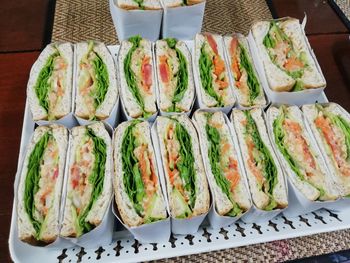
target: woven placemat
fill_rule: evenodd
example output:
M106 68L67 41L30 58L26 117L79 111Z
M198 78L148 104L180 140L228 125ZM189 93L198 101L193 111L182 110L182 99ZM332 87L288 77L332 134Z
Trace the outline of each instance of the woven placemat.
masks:
M102 41L109 45L118 43L116 34L110 14L108 0L56 0L56 4L52 37L52 41L64 41L77 42L89 39L94 39ZM269 8L264 0L253 0L249 1L243 0L208 0L206 6L205 15L203 25L203 31L224 34L238 32L246 34L253 22L263 19L268 19L272 18Z

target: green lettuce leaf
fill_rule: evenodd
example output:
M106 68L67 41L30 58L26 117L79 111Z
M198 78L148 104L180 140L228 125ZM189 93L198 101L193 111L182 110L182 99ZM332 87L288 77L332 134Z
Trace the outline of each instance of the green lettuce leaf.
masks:
M219 95L215 92L213 85L212 70L214 66L209 54L206 53L205 48L205 44L203 44L201 48L201 51L199 61L199 65L200 77L204 91L210 96L216 100L217 102L216 107L220 107L224 106L224 104L221 96L217 96Z
M189 194L189 205L192 211L194 208L196 197L196 180L194 164L195 161L192 146L192 142L190 134L187 131L177 120L173 119L176 123L175 130L175 135L180 145L180 149L179 154L180 160L176 164L176 166L184 183L184 188Z
M94 228L94 226L88 222L86 222L86 218L92 207L101 194L103 189L103 185L107 155L107 146L103 139L96 136L92 129L87 128L86 134L92 139L94 147L93 152L95 159L93 167L92 172L89 177L88 180L92 187L92 191L89 203L84 209L78 216L77 219L82 233L88 232Z
M144 0L133 0L133 3L134 1L137 5L138 3L139 8L143 10L144 8L145 10L144 4Z
M39 240L39 235L43 222L38 220L34 217L35 207L34 196L39 190L39 181L41 177L40 172L40 165L42 161L44 153L50 139L54 139L50 132L46 132L40 139L36 144L33 150L30 155L27 168L27 172L25 180L24 199L24 204L25 210L35 230L35 238Z
M214 176L216 182L223 192L231 202L234 206L232 210L227 214L234 217L242 213L242 211L237 203L233 199L230 189L231 185L230 181L225 177L220 166L221 155L220 150L220 134L218 130L214 127L208 124L208 121L207 122L205 128L208 141L209 145L208 152L209 161L210 159L211 170ZM208 120L212 117L212 114L208 114Z
M98 108L103 102L107 93L109 85L109 77L107 67L106 65L101 58L96 52L96 57L92 62L95 74L96 74L96 85L94 94L94 98L95 108Z
M173 77L178 78L178 79L175 91L173 95L172 103L173 105L169 111L176 112L177 112L177 110L176 103L180 102L183 98L186 91L188 87L188 70L186 57L183 54L176 46L177 40L173 38L168 38L166 39L165 39L169 47L170 48L175 50L177 55L177 58L179 62L179 69L177 73L178 74Z
M148 118L151 114L147 112L145 112L145 108L144 101L136 82L136 78L135 74L132 70L131 68L132 56L134 52L137 48L139 48L142 37L138 35L131 37L127 40L133 44L133 45L128 52L124 60L124 71L125 77L128 87L130 91L133 95L136 100L136 101L141 108L143 112L143 117Z
M56 57L60 56L60 54L57 49L56 52L55 52L49 56L45 64L40 71L36 83L34 87L35 93L39 101L40 106L48 113L49 111L49 106L48 95L51 89L51 86L49 80L53 72L54 68L54 61Z
M137 146L136 145L136 139L133 134L133 130L136 124L140 123L140 121L136 120L129 125L125 131L122 142L121 149L122 159L123 181L124 186L127 194L135 209L139 216L142 216L143 208L142 201L146 194L140 172L137 158L134 154L134 150Z
M261 91L261 87L259 82L257 78L251 62L250 62L248 53L244 46L240 44L239 43L240 53L240 67L241 67L245 69L247 73L247 82L249 89L249 100L251 105L253 104L255 99L260 95Z
M246 128L246 136L250 136L254 144L255 148L259 154L259 158L255 160L257 162L258 166L262 167L263 172L263 176L264 176L267 182L267 187L266 185L262 187L263 191L270 196L270 202L273 202L273 190L277 183L278 178L277 177L277 168L275 163L270 152L262 140L260 135L256 124L253 118L250 113L247 109L244 113L246 117L247 123ZM274 205L271 209L276 207Z

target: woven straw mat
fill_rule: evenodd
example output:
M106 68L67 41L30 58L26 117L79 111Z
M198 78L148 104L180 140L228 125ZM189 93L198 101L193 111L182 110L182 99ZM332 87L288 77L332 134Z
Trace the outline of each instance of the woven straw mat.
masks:
M77 42L89 39L99 40L109 45L118 43L116 34L110 14L108 0L56 0L56 4L52 37L52 41L64 41ZM224 34L238 32L246 34L253 22L263 19L271 19L271 14L265 0L207 0L204 21L202 31Z
M350 248L350 230L321 234L254 245L200 254L167 259L161 262L246 262L276 262L317 255L338 251ZM109 45L118 43L117 37L115 31L109 11L108 0L56 0L56 5L52 37L52 41L64 41L77 42L89 39L94 39L102 41ZM213 32L222 34L226 34L234 32L240 32L246 34L253 22L263 19L271 19L271 14L265 0L254 0L250 1L242 0L207 0L204 22L202 30L208 32Z
M347 18L349 21L350 23L350 0L334 0L334 1L344 14Z

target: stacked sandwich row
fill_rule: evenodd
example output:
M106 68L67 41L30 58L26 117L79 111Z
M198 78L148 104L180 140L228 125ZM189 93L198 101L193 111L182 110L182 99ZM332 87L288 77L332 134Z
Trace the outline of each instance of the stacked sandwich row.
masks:
M185 114L158 117L152 127L147 121L133 120L121 123L114 132L113 141L101 122L73 128L70 137L66 127L55 125L37 127L28 148L21 172L17 198L18 233L21 240L31 243L41 242L50 243L58 237L78 237L92 230L102 222L110 206L113 182L116 209L115 214L131 232L141 225L172 219L171 229L173 233L195 233L208 211L210 224L215 228L230 224L241 217L246 222L255 222L261 218L272 218L289 205L297 209L288 197L287 180L290 184L289 192L296 192L308 202L318 202L320 207L332 207L342 197L348 198L350 191L350 118L348 113L337 104L331 103L326 105L316 104L302 106L302 111L296 106L271 106L265 114L261 109L233 110L230 122L224 112L199 110L194 113L192 120ZM164 229L164 233L170 233L170 222ZM310 211L316 207L310 206Z
M203 2L205 0L151 0L116 0L116 2L115 2L117 6L123 9L130 10L140 9L141 10L158 10L162 8L162 5L167 8L170 8L184 6L189 6Z

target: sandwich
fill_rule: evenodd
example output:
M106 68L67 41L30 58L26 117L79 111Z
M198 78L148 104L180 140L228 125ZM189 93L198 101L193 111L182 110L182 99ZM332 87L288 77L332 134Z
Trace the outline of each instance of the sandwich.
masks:
M229 81L228 72L224 56L224 52L222 36L206 33L204 34L197 34L195 38L195 66L198 72L199 86L199 94L197 94L206 107L218 107L233 106L235 102L234 93Z
M59 234L59 223L61 195L64 173L66 154L68 143L68 134L67 129L62 126L54 125L48 126L40 126L35 129L31 140L27 148L27 152L24 160L21 172L19 186L17 192L17 218L18 236L20 240L33 245L46 245L54 242L57 238Z
M340 106L334 103L330 103L326 105L315 104L311 105L304 105L302 108L304 115L310 126L314 136L322 152L329 169L334 177L333 177L338 186L339 191L342 196L350 197L350 118L348 113Z
M245 37L236 35L224 37L224 41L225 47L228 57L232 79L234 82L234 90L239 104L246 107L253 106L261 106L266 105L266 101L262 87L252 61L248 43Z
M278 21L263 21L255 23L252 27L252 33L257 46L257 51L263 64L268 82L271 89L278 92L285 91L298 91L306 89L312 89L324 87L326 83L324 78L319 71L314 60L309 50L309 46L298 19L289 18Z
M310 201L320 200L321 201L334 200L338 197L334 190L336 187L329 174L323 159L319 153L317 145L314 143L303 122L303 117L301 112L297 106L282 106L280 107L269 107L267 114L267 124L270 128L272 141L275 142L277 154L280 156L281 164L293 185Z
M162 0L163 3L165 7L169 8L185 6L189 6L193 5L198 4L204 1L205 0Z
M137 35L130 38L122 42L120 48L118 59L119 72L120 76L121 97L123 105L128 115L134 118L142 117L146 119L157 112L155 101L155 85L153 68L153 58L152 43L148 40L144 39Z
M76 44L76 77L75 114L78 117L88 120L103 120L109 117L117 101L118 96L118 92L116 80L116 71L113 58L106 46L102 43L94 41L89 41Z
M239 216L248 211L251 205L249 192L245 185L245 177L241 172L243 168L238 162L237 149L234 144L230 134L229 126L225 121L224 114L220 111L213 113L202 111L197 111L194 115L194 121L196 125L200 140L201 150L204 163L207 164L207 176L212 193L214 197L215 208L218 214L222 216L230 216L234 217Z
M133 227L166 219L168 217L166 209L166 203L161 188L154 150L152 144L149 125L147 121L134 120L125 122L118 126L115 132L113 144L114 152L114 166L115 174L113 181L115 199L120 216L123 222L130 227Z
M116 3L116 5L120 8L128 10L157 10L161 9L161 5L159 0L117 0Z
M44 120L56 120L65 116L71 112L72 90L73 60L73 49L71 43L53 43L46 46L32 67L27 87L27 95L34 122L35 121Z
M231 118L232 118L239 142L250 189L253 201L256 207L261 210L270 211L276 209L282 209L288 206L286 183L283 172L279 165L277 158L274 152L268 136L261 109L256 108L251 110L241 111L237 110L233 110Z
M157 74L159 90L158 89L159 97L159 108L165 112L189 112L192 106L195 94L194 87L194 83L192 71L191 56L189 49L183 41L178 41L172 38L162 40L158 40L155 45L156 53L156 58Z
M180 219L189 218L207 213L210 205L210 198L207 181L200 152L198 139L196 131L191 121L185 114L169 117L157 117L156 124L157 136L159 143L162 162L162 167L165 175L167 192L170 209L170 212L173 218Z
M63 237L70 237L77 238L100 225L109 208L110 203L112 196L112 183L111 172L112 152L110 136L104 126L101 122L97 122L87 126L77 126L72 129L72 136L70 142L70 153L68 157L68 165L66 189L66 198L64 202L64 209L62 226L60 234Z

